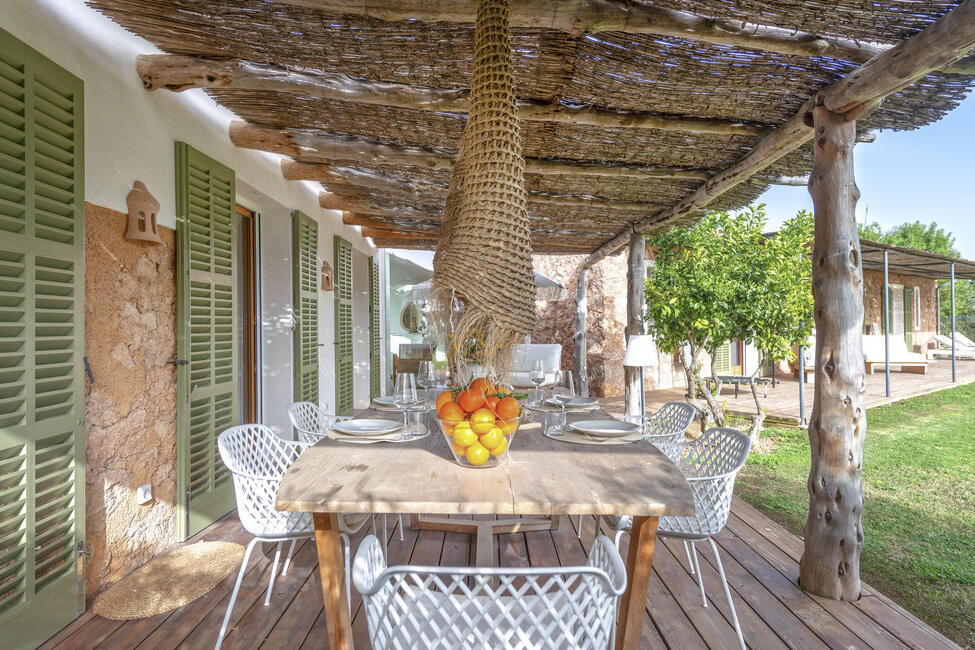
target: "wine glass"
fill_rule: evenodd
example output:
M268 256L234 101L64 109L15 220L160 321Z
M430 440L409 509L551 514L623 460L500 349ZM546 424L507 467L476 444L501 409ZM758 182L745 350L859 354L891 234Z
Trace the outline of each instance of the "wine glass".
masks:
M535 387L533 400L536 404L540 402L540 387L545 381L546 375L543 361L539 359L534 361L533 366L529 374L529 380Z
M551 430L557 435L563 435L567 429L566 410L566 406L575 396L575 390L572 372L567 370L563 370L558 373L557 381L553 389L552 399L561 406L561 424Z
M404 431L407 427L407 423L408 413L410 409L418 404L419 400L417 394L415 377L413 373L397 373L395 381L393 398L395 405L403 411L403 425Z
M426 391L434 386L434 375L433 362L428 360L419 361L416 379L416 384L424 391L423 398L427 397Z

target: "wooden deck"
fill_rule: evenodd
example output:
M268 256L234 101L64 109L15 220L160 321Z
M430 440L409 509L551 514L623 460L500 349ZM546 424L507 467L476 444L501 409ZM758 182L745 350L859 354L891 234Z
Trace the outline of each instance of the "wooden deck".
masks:
M926 375L891 371L891 397L885 395L885 378L882 370L867 376L866 407L871 408L968 383L975 382L975 360L957 360L957 383L951 383L951 361L939 360L930 362ZM769 409L767 426L775 422L799 424L799 382L790 375L783 376L777 372L776 379L783 382L773 388L769 387L767 397L762 397L765 387L758 387L761 404ZM754 415L754 403L749 386L742 386L736 399L733 385L723 387L719 402L725 404L729 414ZM647 391L646 404L648 412L656 410L669 401L684 401L686 390L682 387ZM811 378L805 388L805 407L807 420L811 415L814 384ZM623 408L622 397L600 400L609 411L622 413Z
M717 538L747 644L755 648L918 648L942 650L959 647L868 586L858 603L829 601L808 595L797 587L800 540L737 498L727 527ZM289 575L279 578L269 607L262 605L270 568L269 556L259 556L246 575L224 648L322 648L326 645L320 588L314 548L310 540L298 548ZM702 608L695 579L688 573L679 541L658 542L643 634L643 648L735 648L736 641L721 586L708 549L702 546L701 564L710 605ZM124 622L104 619L88 612L56 635L42 648L210 648L214 643L236 575L232 575L204 597L176 611L151 618ZM497 536L496 561L503 566L582 564L593 537L594 519L585 518L581 543L577 538L573 522L564 519L561 530ZM473 561L471 539L464 534L407 531L403 542L394 526L390 533L390 563L465 565ZM244 544L248 537L233 514L202 531L195 539L229 540ZM366 622L357 596L353 593L353 629L357 647L368 648Z

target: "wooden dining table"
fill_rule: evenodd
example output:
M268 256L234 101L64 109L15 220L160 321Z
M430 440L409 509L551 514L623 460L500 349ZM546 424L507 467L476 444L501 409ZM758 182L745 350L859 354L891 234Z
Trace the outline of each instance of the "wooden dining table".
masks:
M484 514L501 515L634 515L626 559L627 583L619 608L616 648L638 648L640 644L658 520L663 515L693 515L695 506L690 486L677 467L650 443L642 441L628 444L573 444L545 436L539 423L527 423L515 433L506 458L498 467L479 469L463 467L454 462L443 435L438 429L424 439L403 443L349 444L326 438L309 448L284 474L277 496L278 510L313 513L327 633L331 650L344 650L353 648L350 614L346 604L343 555L338 526L338 514L367 513L454 515ZM606 412L569 413L568 420L611 418ZM398 415L367 410L357 416L394 418Z

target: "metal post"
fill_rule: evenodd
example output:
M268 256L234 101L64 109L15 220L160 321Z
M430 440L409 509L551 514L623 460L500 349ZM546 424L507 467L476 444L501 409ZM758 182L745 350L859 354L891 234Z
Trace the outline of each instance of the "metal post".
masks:
M883 293L884 333L885 355L885 382L886 396L891 397L891 391L889 353L890 309L889 293L888 272L888 250L884 248L883 255Z
M805 368L804 355L805 349L801 347L799 349L798 361L799 367L799 399L800 421L800 425L808 424L805 417L805 390L804 386L805 382Z
M951 337L952 345L952 354L951 358L952 364L952 382L957 383L956 354L956 342L955 333L956 329L955 298L955 265L952 261L950 265L950 288L951 310L951 324L949 336Z

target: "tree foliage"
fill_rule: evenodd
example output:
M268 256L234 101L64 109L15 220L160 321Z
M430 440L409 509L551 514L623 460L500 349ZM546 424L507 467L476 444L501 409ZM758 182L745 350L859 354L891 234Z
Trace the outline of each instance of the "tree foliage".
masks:
M877 222L858 225L859 236L864 239L931 252L952 257L961 257L960 252L955 243L955 236L934 222L926 224L916 221L901 224L885 231ZM965 279L956 281L955 293L957 329L970 337L975 335L975 283ZM938 280L941 293L939 318L942 332L950 331L950 301L948 285L948 279Z
M646 313L649 331L655 338L661 350L671 353L682 351L681 359L688 382L689 397L695 397L696 382L704 352L712 354L725 343L737 338L753 345L775 361L791 358L793 346L806 340L813 326L809 249L811 245L813 217L804 210L788 221L776 236L767 237L762 233L767 223L764 205L750 207L738 213L717 212L709 214L692 227L673 229L650 238L650 244L655 250L653 269L645 285ZM720 424L723 420L711 393L702 385L702 390L715 419ZM716 379L712 362L711 375Z

